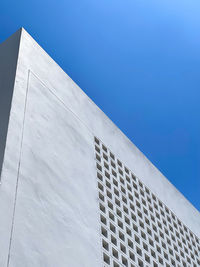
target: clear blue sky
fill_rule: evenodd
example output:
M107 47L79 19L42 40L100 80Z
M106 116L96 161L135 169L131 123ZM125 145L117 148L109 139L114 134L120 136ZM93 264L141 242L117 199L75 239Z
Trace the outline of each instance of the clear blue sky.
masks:
M74 0L39 0L20 1L0 0L0 41L2 41L22 26L26 29L68 74L118 126L161 171L192 203L200 211L200 69L200 0L84 0L80 1Z

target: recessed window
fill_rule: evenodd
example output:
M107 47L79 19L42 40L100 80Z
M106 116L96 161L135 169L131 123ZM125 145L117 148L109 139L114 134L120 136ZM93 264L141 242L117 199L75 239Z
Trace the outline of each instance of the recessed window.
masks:
M142 208L141 207L140 203L136 200L136 204L138 208Z
M119 238L124 241L125 239L125 238L124 234L120 231L119 232Z
M95 144L95 149L99 154L100 152L99 146L98 148Z
M122 163L118 160L117 161L118 165L121 167L122 167Z
M112 194L107 190L106 189L106 193L109 198L112 199Z
M146 235L142 230L141 233L142 238L146 240Z
M113 267L120 267L120 265L114 261L113 263Z
M154 244L153 240L149 238L149 243L153 248Z
M97 153L96 155L96 159L101 162L101 158Z
M110 212L109 213L109 218L114 221L115 221L115 219L114 215Z
M121 176L122 175L123 177L123 172L119 167L118 170Z
M131 258L134 262L135 260L135 255L130 251L129 250L129 254L130 260Z
M122 258L122 262L124 266L128 266L128 261L127 260L123 255Z
M105 200L104 196L99 192L99 199L103 201Z
M94 140L99 146L100 142L97 137L94 137Z
M131 230L127 227L126 228L126 233L130 236L132 236Z
M105 152L107 152L107 148L102 144L102 147Z
M132 213L131 212L131 217L136 223L137 220L136 216Z
M125 195L126 193L126 192L125 188L121 186L121 190Z
M105 213L105 208L100 202L100 206L99 204L100 207L100 210Z
M137 186L134 182L132 183L134 188L137 190L139 188Z
M108 237L108 235L107 230L103 227L101 227L101 232L103 236Z
M150 223L149 219L145 217L145 220L146 224L150 225Z
M138 229L137 224L136 226L133 222L133 228L137 233L138 231Z
M118 186L118 184L117 179L116 181L113 177L113 183L117 188Z
M133 243L129 238L128 240L128 246L131 248L133 248Z
M125 176L128 183L130 183L131 182L129 177L127 175Z
M136 251L138 255L142 256L142 250L138 247L136 247Z
M160 253L161 253L161 248L158 246L156 246L157 251Z
M119 219L118 222L118 226L123 229L123 224Z
M147 251L148 251L148 247L146 243L143 243L143 248Z
M118 209L116 209L117 215L121 217L122 217L122 212Z
M130 222L129 217L128 219L125 215L124 219L125 217L125 221L129 226L130 224Z
M102 240L102 245L104 249L109 250L109 244L104 240Z
M109 166L105 161L104 163L104 167L108 170L109 170Z
M126 247L121 243L120 242L120 247L121 251L125 253L126 255Z
M127 184L127 189L131 192L132 192L132 188Z
M136 242L139 244L140 244L140 240L138 236L135 235L134 237Z
M159 263L162 264L163 264L163 259L160 257L158 257Z
M110 189L111 189L111 185L107 180L106 182L106 186Z
M105 176L109 179L110 179L110 175L106 170L105 172Z
M142 213L138 210L137 209L137 213L140 218L143 218Z
M156 258L156 255L154 251L152 249L151 251L151 255L155 258Z
M117 240L112 234L111 236L111 242L115 245L117 246Z
M129 192L128 196L131 201L133 201L133 197Z
M112 169L112 173L116 178L117 176L116 172Z
M121 205L120 201L116 198L115 197L115 202L120 208Z
M144 230L144 223L141 221L139 221L140 228L141 226Z
M117 195L119 198L119 191L118 190L114 188L114 192L116 196Z
M145 190L147 194L150 194L150 190L149 192L148 188L145 187Z
M110 224L110 230L115 233L116 232L116 228L111 222Z
M107 254L103 253L103 258L105 263L106 262L108 264L110 264L110 258Z
M97 163L96 165L98 170L101 171L102 171L102 169L101 165Z
M126 204L127 204L127 197L126 199L123 195L122 197L122 201Z
M104 191L104 189L101 183L98 183L98 188L102 191Z
M162 247L166 249L166 245L162 240Z
M150 263L150 257L149 256L145 254L145 261L149 263Z
M125 206L123 206L123 209L126 214L128 214L128 208Z
M168 256L167 253L164 252L164 256L166 260L168 260Z
M113 210L113 205L109 200L108 203L108 207Z
M112 255L116 258L118 258L118 251L116 249L112 248Z
M159 243L159 239L157 235L155 233L154 236L155 240Z
M103 154L103 158L107 161L108 161L108 157L104 152Z
M130 203L130 207L134 212L135 210L135 209L134 205Z
M136 181L136 178L134 174L131 174L132 179L135 181Z
M144 265L142 260L138 259L138 263L139 267L143 267Z
M124 180L121 176L120 178L120 182L123 184L125 184Z
M106 225L107 222L105 217L102 215L100 217L102 223Z

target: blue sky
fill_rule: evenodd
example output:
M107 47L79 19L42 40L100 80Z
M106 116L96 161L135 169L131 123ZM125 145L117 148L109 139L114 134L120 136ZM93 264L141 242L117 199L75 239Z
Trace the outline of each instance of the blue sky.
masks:
M22 26L26 29L67 73L93 100L177 188L200 210L200 107L199 103L200 95L200 4L199 0L105 0L98 1L94 0L65 0L53 1L23 0L19 1L1 0L0 7L0 41L2 41Z

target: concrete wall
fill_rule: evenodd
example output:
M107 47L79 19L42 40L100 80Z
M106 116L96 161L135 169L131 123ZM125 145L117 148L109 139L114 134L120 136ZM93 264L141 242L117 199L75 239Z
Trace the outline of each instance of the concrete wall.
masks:
M15 78L19 47L21 32L21 30L19 30L4 42L0 45L0 171L2 170L1 169L4 153L7 131L9 117L12 97L13 90Z
M91 267L102 266L98 214L98 202L96 186L96 172L94 154L93 135L97 136L133 171L180 219L186 225L200 238L200 216L198 212L168 181L107 117L61 69L30 36L27 32L23 30L21 40L13 98L4 163L2 171L2 181L0 199L0 218L5 217L0 223L0 247L4 246L0 253L0 266L24 267L28 266ZM9 207L8 215L6 212Z

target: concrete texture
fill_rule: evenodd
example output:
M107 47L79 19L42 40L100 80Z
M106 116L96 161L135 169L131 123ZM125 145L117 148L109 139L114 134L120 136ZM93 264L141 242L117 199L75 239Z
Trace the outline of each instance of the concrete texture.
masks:
M185 225L200 238L200 214L130 141L63 71L32 38L23 28L0 47L0 55L7 55L0 64L0 75L5 66L9 71L7 76L0 76L0 83L1 95L4 95L5 89L8 94L6 105L1 107L1 117L5 118L5 122L2 127L3 135L0 141L2 154L5 143L5 137L7 132L7 139L1 177L2 183L0 189L0 267L9 267L45 266L52 267L93 267L102 266L102 261L99 229L98 200L96 185L96 174L93 139L95 135L104 143L143 181L168 208L172 210ZM12 103L10 109L11 97Z
M0 95L1 93L0 100L0 171L2 165L3 159L6 140L8 124L9 117L11 104L13 90L15 78L17 63L19 47L20 42L21 30L20 30L14 34L7 40L1 44L0 45Z

